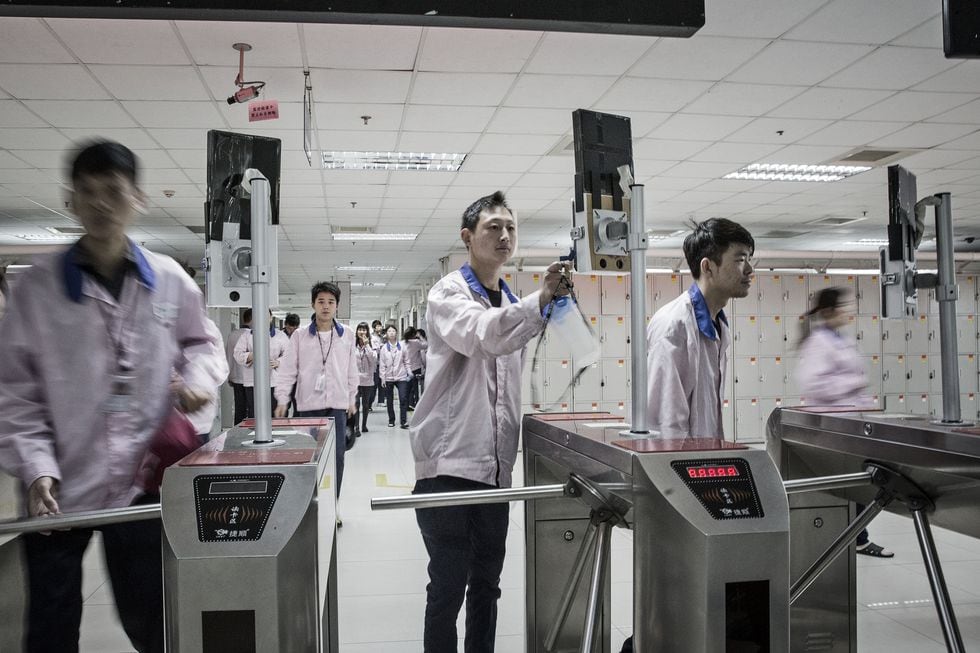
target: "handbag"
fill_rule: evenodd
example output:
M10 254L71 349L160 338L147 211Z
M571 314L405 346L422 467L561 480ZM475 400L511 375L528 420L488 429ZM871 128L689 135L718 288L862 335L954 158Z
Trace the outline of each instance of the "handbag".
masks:
M202 443L193 425L185 415L175 408L171 408L166 418L154 434L139 468L139 483L146 494L154 495L159 493L165 469L199 448Z

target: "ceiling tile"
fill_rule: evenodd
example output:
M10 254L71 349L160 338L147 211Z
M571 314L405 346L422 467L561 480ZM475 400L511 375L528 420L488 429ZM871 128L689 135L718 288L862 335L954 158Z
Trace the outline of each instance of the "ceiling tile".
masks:
M163 66L95 65L89 67L95 77L108 89L114 98L126 100L189 100L206 101L211 99L193 67Z
M168 21L154 20L111 20L79 19L46 19L46 21L74 54L84 63L175 65L184 65L189 63L183 46ZM207 31L211 29L210 23L201 23Z
M674 166L661 174L662 177L680 177L698 179L715 179L720 178L733 171L736 166L730 163L704 162L699 162L685 161ZM725 193L726 196L731 193Z
M916 47L935 48L940 46L943 41L943 31L942 18L939 14L929 19L919 26L892 40L889 44L892 45Z
M312 67L358 69L397 70L413 70L417 55L423 28L404 26L327 24L316 23L302 24L308 65Z
M733 164L732 169L760 160L779 149L779 145L769 144L729 143L716 143L690 157L688 161L701 162L723 162ZM731 171L731 167L726 173Z
M116 128L125 127L136 127L137 125L117 102L92 100L84 101L56 100L33 100L24 102L31 110L55 127L87 128L98 127Z
M379 103L388 103L405 104L413 73L398 71L369 71L313 69L310 74L317 102Z
M395 150L397 141L398 133L394 131L379 132L363 131L357 132L338 130L319 130L319 141L323 151L390 151Z
M471 151L480 137L479 133L414 132L413 132L402 132L399 139L398 146L399 151L421 151L455 153L465 153Z
M477 107L408 105L405 110L404 129L410 131L483 132L494 112L494 107Z
M759 118L725 138L726 141L741 142L775 143L785 145L795 142L831 124L830 120L819 120L776 118Z
M136 120L141 126L156 128L225 128L225 123L214 102L198 102L176 101L161 102L143 101L122 101L122 105Z
M904 91L895 94L887 99L851 116L851 118L861 120L895 121L914 122L926 119L968 102L972 96L961 93L951 93Z
M211 21L176 21L176 28L196 64L204 66L239 66L239 52L232 47L234 43L243 42L252 46L252 50L246 52L244 60L246 75L250 80L249 72L252 67L273 66L291 66L301 70L303 63L297 25L289 23L229 22Z
M325 170L323 177L325 185L337 184L340 185L369 185L384 184L388 181L388 171L364 170ZM325 190L328 194L331 192L329 188Z
M949 111L930 118L930 122L944 122L968 124L980 124L980 98Z
M228 105L223 102L216 103L216 106L227 122L228 126L233 130L237 131L241 129L258 129L274 137L280 137L282 130L291 130L298 137L302 137L303 113L303 103L298 102L278 102L278 109L279 117L275 119L251 122L249 118L249 110L247 105L240 104Z
M765 161L770 163L821 164L835 161L845 154L848 148L831 145L827 146L811 145L790 145L766 157Z
M960 163L970 160L974 155L967 151L961 150L933 149L915 153L901 161L901 165L913 170L920 169L933 169L942 168L947 166L954 167L958 167Z
M645 139L634 139L633 146L633 154L635 159L646 159L680 161L684 160L709 146L707 142L665 140L661 139L643 138Z
M566 74L571 71L584 75L623 75L657 40L646 36L634 36L610 34L594 34L559 32L552 32L545 34L525 70L532 73L551 73Z
M260 81L266 83L260 94L261 99L300 102L304 96L305 78L300 68L249 67L246 72L246 81ZM219 101L224 101L239 89L234 83L238 73L237 67L217 66L201 66L196 69L203 78L212 96ZM181 98L175 97L171 99L210 99L210 95L205 94L202 98L198 92L200 82L193 84L192 90L195 95L189 98ZM319 100L318 89L314 87L313 92L314 101Z
M468 172L526 172L540 157L531 155L527 156L480 154L474 154L467 157L461 170Z
M175 162L179 166L186 169L206 169L207 165L207 151L203 147L200 149L178 149L176 148L168 150L168 154Z
M26 167L24 162L34 167L48 169L56 169L66 167L69 163L67 153L59 150L28 150L11 150L11 154L15 156L21 161L20 165L14 166L2 166L5 167ZM4 176L5 181L8 178Z
M913 90L926 91L970 92L975 94L980 86L980 66L973 65L975 61L968 61L961 62L950 69L915 86Z
M192 129L178 129L156 128L149 131L153 138L163 147L169 149L198 149L207 146L207 130L206 126Z
M786 34L787 38L805 40L851 43L884 44L916 27L937 14L940 8L937 4L912 0L864 0L855 3L851 0L833 0L822 7Z
M4 16L0 21L0 62L7 63L74 63L76 59L59 42L41 19L33 18Z
M84 128L66 128L59 130L75 143L96 140L113 140L123 144L132 149L151 149L158 148L159 144L150 137L146 130L136 128L130 129Z
M826 86L851 88L903 90L956 66L957 62L945 59L941 51L934 49L884 46L824 82Z
M12 128L47 127L45 120L40 118L18 101L14 100L0 100L0 127Z
M636 77L651 77L667 79L702 80L719 81L737 68L769 44L769 40L704 36L700 32L689 39L664 38L659 40L650 52L638 61L636 65L630 69L629 74Z
M566 109L524 108L500 107L487 127L487 131L492 133L529 134L552 134L559 135L568 132L571 126L571 112Z
M708 115L679 113L672 116L645 136L651 138L708 141L720 140L729 134L749 123L753 119L746 117Z
M769 112L770 117L841 119L884 99L893 94L889 91L877 90L847 89L815 87L800 94L788 102Z
M421 72L416 75L410 97L410 102L418 104L498 106L516 79L517 75L492 73L488 74L434 72Z
M418 71L456 71L516 73L523 69L528 58L543 34L533 31L491 30L448 28L427 29L424 45L416 65Z
M870 142L908 126L908 122L875 122L863 120L841 120L800 140L800 144L811 145L832 145L853 147Z
M599 111L618 109L670 112L678 111L713 86L710 82L700 81L647 79L648 78L628 77L618 81L595 106Z
M804 91L804 87L729 83L723 82L715 85L703 95L685 107L685 113L756 116L763 114L786 102Z
M611 87L617 78L610 76L585 76L522 74L504 101L507 106L524 107L564 108L569 109L590 106Z
M750 83L770 83L811 86L818 83L861 58L873 50L872 46L836 44L780 40L773 43L750 61L727 77L727 81Z
M789 2L762 3L757 0L705 0L705 15L711 17L698 34L744 37L757 37L771 39L779 37L824 4L827 0L796 0Z
M550 174L540 173L528 173L521 176L519 180L513 184L517 187L542 189L541 193L554 196L554 192L546 193L543 189L548 188L563 188L568 186L573 183L574 179L571 175L567 174L554 173Z
M77 100L96 99L107 99L109 95L88 72L85 66L74 64L67 65L53 64L15 64L0 65L0 86L10 95L19 99L73 99Z
M876 147L901 148L930 148L955 140L977 131L977 125L918 123L876 140L869 144Z

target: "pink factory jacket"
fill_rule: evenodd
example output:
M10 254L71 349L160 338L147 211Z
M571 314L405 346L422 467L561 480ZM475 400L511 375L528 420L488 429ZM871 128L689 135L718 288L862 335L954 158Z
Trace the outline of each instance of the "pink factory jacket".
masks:
M357 357L358 377L358 386L374 386L374 372L378 364L378 352L369 345L363 348L355 346L355 352Z
M246 387L254 387L254 368L252 363L246 363L248 355L254 351L253 331L247 328L235 344L233 358L240 367L242 374L242 384ZM285 354L291 340L283 331L272 329L270 333L270 360L280 360ZM276 370L273 369L271 385L275 385L274 379Z
M416 407L411 425L410 436L417 479L449 475L500 487L511 487L521 424L521 376L527 343L540 333L544 325L539 305L539 290L520 300L501 282L502 306L493 309L486 292L467 263L438 281L429 292L427 302L428 349L426 390Z
M274 371L273 380L277 402L281 405L288 403L292 386L296 383L296 395L297 410L302 411L329 409L348 409L355 401L359 379L358 366L355 350L355 332L334 320L334 329L326 332L318 332L314 321L305 329L297 329L289 339L286 353L280 360L280 367ZM316 390L318 378L323 374L323 385L321 390ZM324 354L328 359L323 362Z
M701 291L695 283L690 289L658 310L647 325L648 401L649 426L666 438L724 438L721 403L724 392L724 378L731 338L727 319L722 311L719 316L720 334L716 329Z
M131 242L129 255L137 271L128 273L118 301L76 264L76 248L42 257L18 280L0 330L0 466L20 479L25 488L44 475L59 480L59 506L65 512L128 506L142 491L136 475L152 436L172 406L169 384L175 370L190 388L213 393L228 371L220 338L205 314L201 292L184 270L172 259L145 250ZM111 376L116 370L117 346L123 346L132 362L134 400L127 412L106 412Z
M403 342L398 341L394 344L385 341L379 350L379 374L381 381L385 383L409 380L413 374L408 358L408 351Z
M807 405L813 406L830 405L858 405L866 402L867 378L856 343L853 339L843 336L823 326L812 329L810 336L801 345L796 373L799 390Z

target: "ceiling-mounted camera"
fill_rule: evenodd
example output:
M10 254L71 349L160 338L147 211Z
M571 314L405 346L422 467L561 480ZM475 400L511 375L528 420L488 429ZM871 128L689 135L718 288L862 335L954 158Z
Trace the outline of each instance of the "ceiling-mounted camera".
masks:
M248 86L242 88L226 99L229 105L246 102L258 97L259 94L262 87L258 85Z

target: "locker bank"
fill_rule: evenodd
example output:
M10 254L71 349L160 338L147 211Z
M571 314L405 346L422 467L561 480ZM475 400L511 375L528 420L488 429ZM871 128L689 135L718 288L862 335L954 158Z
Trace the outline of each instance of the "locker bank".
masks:
M517 221L517 244L500 276L518 301L539 290L551 261L574 256L574 298L593 340L584 348L551 328L527 344L520 385L521 440L512 488L419 499L409 432L390 427L377 398L345 460L340 498L334 423L260 420L278 446L251 444L263 427L234 423L234 389L222 383L202 446L167 468L158 503L62 516L56 527L96 532L82 562L80 651L139 651L121 624L100 527L157 520L161 525L166 651L423 651L428 554L411 508L511 502L493 651L620 651L630 637L636 651L965 651L980 648L980 545L977 540L980 247L980 97L976 12L969 2L708 0L619 8L579 2L558 8L443 2L424 9L257 2L174 7L171 3L6 3L0 10L0 319L11 319L8 299L39 256L68 248L84 233L71 202L70 152L95 137L118 141L135 151L145 200L128 234L142 248L174 259L192 277L226 343L249 308L281 327L287 313L309 316L308 288L318 281L334 281L343 291L336 319L352 332L361 321L432 330L428 291L470 259L460 236L460 214L473 199L501 189ZM724 438L673 440L645 430L648 382L646 328L652 317L695 284L682 248L693 222L725 217L747 227L755 241L750 292L723 307L731 335L720 398ZM801 389L801 336L818 295L837 288L853 300L839 334L853 344L866 380L862 405L828 409ZM24 518L24 482L10 469L0 472L0 653L24 650L28 588L23 534L45 528ZM629 176L612 164L614 147L589 160L580 116L629 126ZM217 156L209 132L249 140L253 159ZM249 198L247 168L257 168L270 182L268 220ZM888 175L895 164L913 174L912 205L899 205ZM854 540L863 526L894 558L858 555ZM855 167L834 180L802 166ZM460 615L458 651L468 651L465 621ZM251 221L232 212L248 205Z

